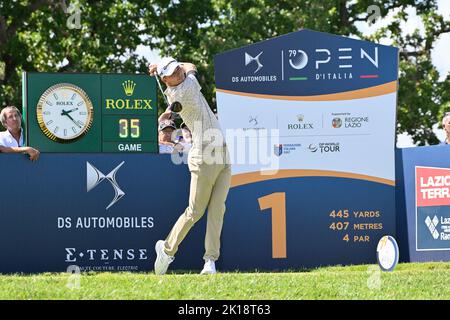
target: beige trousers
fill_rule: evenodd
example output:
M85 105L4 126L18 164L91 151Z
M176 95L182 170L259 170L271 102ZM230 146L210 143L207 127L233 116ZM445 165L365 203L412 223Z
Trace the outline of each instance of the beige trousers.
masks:
M169 256L174 256L178 249L178 247L194 224L202 217L206 209L208 210L206 235L205 238L205 249L204 260L210 259L215 261L219 258L220 252L220 239L225 209L225 203L230 186L231 178L231 169L228 152L226 147L220 147L213 150L214 162L209 155L207 159L199 149L191 149L188 156L188 164L191 175L189 204L182 215L178 219L166 239L165 246L165 251Z

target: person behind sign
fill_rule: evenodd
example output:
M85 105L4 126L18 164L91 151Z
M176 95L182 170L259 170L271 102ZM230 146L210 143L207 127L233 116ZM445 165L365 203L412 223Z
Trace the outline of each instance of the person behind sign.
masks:
M160 154L165 153L171 153L174 151L174 147L175 143L173 142L171 137L173 132L176 128L174 123L172 121L168 120L163 120L159 122L158 131L159 152Z
M159 151L160 154L169 153L169 154L177 152L183 152L183 145L173 141L173 134L176 129L176 126L174 122L165 116L160 116L158 120L159 120L159 124L158 128L159 134L158 133Z
M446 112L443 117L442 122L442 126L446 136L444 141L439 144L441 145L445 145L450 144L450 112Z
M23 130L21 126L22 122L22 117L20 111L14 106L6 106L0 113L0 120L2 124L7 130L0 133L0 152L5 153L27 153L32 161L36 161L39 157L40 153L38 150L28 146L24 146L23 135Z
M231 180L231 169L228 152L217 118L213 113L201 92L201 87L196 77L196 67L190 63L180 63L171 57L163 59L158 65L154 64L149 66L150 75L158 74L167 87L165 92L171 105L178 103L180 108L179 114L192 133L192 146L188 155L188 165L191 175L189 205L178 219L166 239L157 241L155 248L157 255L155 263L155 273L160 275L165 274L177 251L179 246L195 223L203 216L208 208L207 228L205 238L205 253L203 257L205 262L201 274L216 274L215 261L219 258L220 248L220 238L225 210L225 204ZM208 133L213 134L214 141L213 150L208 149L212 144L204 144ZM173 115L170 107L163 113L169 118ZM211 162L209 156L213 156L217 161Z

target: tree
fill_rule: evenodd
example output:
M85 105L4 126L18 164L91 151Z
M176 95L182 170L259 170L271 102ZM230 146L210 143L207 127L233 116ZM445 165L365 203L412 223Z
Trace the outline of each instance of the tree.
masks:
M141 7L147 1L71 1L72 10L67 1L33 0L35 1L0 1L0 60L4 65L4 71L0 81L0 105L13 104L20 105L20 91L21 71L61 72L146 72L146 62L134 53L144 34L142 30ZM80 25L70 25L70 19L78 12L73 8L79 8Z
M437 143L437 139L432 130L433 124L439 122L444 111L450 109L449 98L450 75L443 81L439 81L438 72L431 62L431 51L436 41L442 34L450 32L450 22L437 13L436 1L393 0L383 1L365 0L361 1L329 0L321 1L299 0L280 1L258 0L215 0L208 4L208 10L194 3L204 4L200 1L183 1L161 9L159 15L165 22L162 29L157 28L159 35L170 35L165 42L156 44L162 53L174 55L199 64L203 72L202 85L207 96L214 102L213 58L215 54L231 49L304 28L359 38L363 40L378 41L383 38L391 39L393 45L400 49L400 62L397 127L397 133L408 132L416 143L420 145ZM398 12L391 23L370 37L359 32L355 24L359 21L367 21L373 13L367 10L372 5L378 6L381 17L393 10ZM415 7L418 15L422 18L425 24L425 36L416 31L412 36L403 36L399 24L408 19L406 8ZM208 12L208 16L192 15L192 19L180 19L173 14L179 10L183 12L187 9ZM176 41L185 37L189 33L189 42Z
M434 1L419 2L416 8L417 14L422 18L425 28L425 32L422 36L417 28L412 35L402 36L399 22L408 20L408 15L405 10L407 6L401 6L393 22L386 27L379 30L371 40L377 41L388 34L393 41L393 45L400 49L400 65L397 122L397 129L399 133L406 132L412 136L414 142L420 145L439 143L431 128L442 119L443 113L450 110L449 98L450 80L450 73L443 81L439 81L439 74L431 61L431 52L436 41L442 34L450 32L450 21L445 21L443 17L436 13L436 5Z
M215 93L213 57L221 52L305 28L373 41L388 37L400 50L400 86L398 98L398 133L408 132L419 145L436 143L437 139L431 129L433 124L439 121L443 112L449 108L450 76L440 82L437 71L431 63L431 49L442 34L450 32L450 22L437 13L436 0L363 0L356 1L342 0L210 0L162 0L94 1L82 0L69 2L79 6L81 13L81 29L68 29L66 21L73 13L62 10L66 7L64 0L56 1L47 0L19 1L0 1L0 106L9 103L20 104L20 74L22 70L32 71L127 72L146 72L147 61L136 56L135 51L140 44L159 50L164 55L172 55L183 61L190 61L198 66L204 94L215 110ZM354 23L368 20L373 14L367 10L372 4L379 7L381 17L395 9L396 15L390 24L370 37L361 33ZM411 6L416 8L417 13L425 22L425 36L416 31L413 35L404 36L400 29L400 23L408 19L406 9Z

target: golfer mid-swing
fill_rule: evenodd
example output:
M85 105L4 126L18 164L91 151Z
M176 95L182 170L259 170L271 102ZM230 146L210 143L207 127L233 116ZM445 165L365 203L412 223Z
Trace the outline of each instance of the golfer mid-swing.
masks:
M157 256L154 267L157 275L165 274L177 251L180 244L186 236L191 228L203 215L206 209L208 210L207 225L205 240L205 253L203 257L205 263L201 274L216 274L215 263L220 253L220 238L225 210L225 202L230 185L231 172L227 148L218 121L201 92L201 87L196 78L196 67L189 63L178 63L174 58L165 58L158 64L149 65L149 75L157 74L167 86L165 92L170 104L177 102L181 103L182 109L179 114L184 122L190 129L192 133L192 146L188 155L188 165L191 175L189 205L178 219L166 239L157 241L155 248ZM164 112L163 117L171 118L171 112L170 107Z

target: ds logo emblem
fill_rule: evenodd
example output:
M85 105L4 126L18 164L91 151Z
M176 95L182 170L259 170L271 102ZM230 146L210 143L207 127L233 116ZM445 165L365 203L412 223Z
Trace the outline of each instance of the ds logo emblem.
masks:
M115 192L115 196L111 202L106 208L107 210L123 197L125 194L120 188L116 180L115 176L117 172L124 163L124 160L106 176L100 171L87 161L87 193L93 189L106 178L111 184Z

